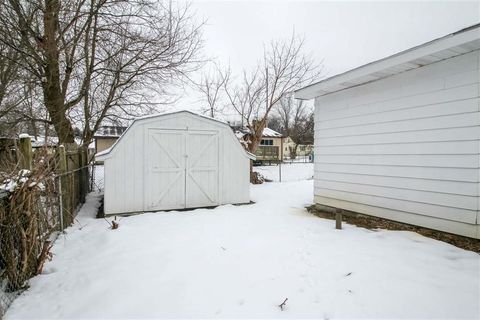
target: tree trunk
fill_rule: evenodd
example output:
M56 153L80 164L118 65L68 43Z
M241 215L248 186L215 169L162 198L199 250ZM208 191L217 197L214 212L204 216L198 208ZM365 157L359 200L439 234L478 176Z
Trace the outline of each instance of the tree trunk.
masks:
M257 149L260 144L263 134L263 129L265 128L266 122L266 118L264 118L258 121L254 121L249 129L250 129L251 133L250 138L250 142L248 145L248 151L254 155ZM253 166L251 163L250 168L250 177L251 183L252 183L256 184L261 183L253 171Z
M61 87L59 59L59 51L57 43L57 28L59 24L58 17L60 4L58 0L47 0L45 5L44 24L44 29L45 35L44 39L39 40L41 46L43 46L45 57L45 63L44 68L45 78L42 83L45 105L48 111L54 127L59 139L59 143L74 143L74 131L70 121L66 116L65 105Z
M298 145L295 143L293 147L291 146L289 146L290 158L293 160L295 160L297 156L297 151Z

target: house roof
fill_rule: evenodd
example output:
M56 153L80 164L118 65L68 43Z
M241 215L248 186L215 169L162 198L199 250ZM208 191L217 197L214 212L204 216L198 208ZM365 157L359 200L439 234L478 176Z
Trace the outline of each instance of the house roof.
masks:
M120 137L127 128L128 127L122 126L104 126L100 127L96 133L95 132L94 138L116 138Z
M361 85L434 63L443 60L451 58L480 49L480 23L463 29L456 32L409 49L390 56L331 77L303 88L295 91L295 98L305 100L309 99Z
M203 118L212 121L217 122L223 125L230 127L228 123L217 119L202 115L191 111L185 110L178 111L170 112L167 113L155 114L142 117L136 118L132 123L121 135L110 148L107 149L95 154L96 159L101 161L105 160L107 156L115 147L119 143L122 138L133 125L137 122L153 118L167 116L176 114L185 113ZM248 158L255 160L256 156L246 150L240 145L239 145L245 153Z
M267 127L265 128L264 128L262 133L262 137L271 138L273 137L278 138L282 138L283 136L282 134L275 131L274 130ZM249 128L244 127L236 130L235 131L235 135L240 139L247 135L251 133Z
M282 134L275 131L274 130L267 127L265 128L264 128L262 133L263 137L276 137L280 138L284 136Z
M46 138L43 136L39 136L36 138L30 135L32 148L50 147L58 145L59 141L58 137L54 136L49 136ZM75 137L74 140L77 145L79 145L82 143L82 139L78 137Z

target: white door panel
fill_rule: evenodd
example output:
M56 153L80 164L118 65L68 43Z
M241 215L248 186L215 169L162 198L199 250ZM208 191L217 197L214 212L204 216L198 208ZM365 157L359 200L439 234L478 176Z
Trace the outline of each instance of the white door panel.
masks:
M148 129L146 150L148 150L146 162L147 165L145 179L145 201L146 211L160 210L181 208L185 208L185 132L178 130L160 130Z
M201 207L218 205L219 165L219 140L217 131L162 130L156 129L147 129L146 142L147 154L145 176L145 211L149 211L175 209Z
M218 160L219 156L218 149L219 143L218 136L218 132L214 131L188 131L187 136L187 151L188 157L186 163L186 207L201 207L218 205L218 171L219 165Z

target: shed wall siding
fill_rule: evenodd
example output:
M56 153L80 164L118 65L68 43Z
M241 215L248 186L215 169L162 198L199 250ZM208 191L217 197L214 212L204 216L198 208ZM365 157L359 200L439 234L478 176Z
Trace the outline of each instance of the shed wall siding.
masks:
M439 62L367 84L319 97L315 101L315 199L318 203L469 236L480 238L479 218L480 152L480 83L479 79L480 51L476 51Z

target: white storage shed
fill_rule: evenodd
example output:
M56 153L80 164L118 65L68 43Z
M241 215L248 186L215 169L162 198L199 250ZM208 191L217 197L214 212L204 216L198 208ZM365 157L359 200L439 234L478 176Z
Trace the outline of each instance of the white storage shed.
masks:
M475 238L480 238L480 66L480 25L475 25L452 34L327 79L297 91L295 97L301 99L315 99L315 160L314 197L317 204L334 207Z
M110 149L96 155L96 160L104 161L104 210L106 215L140 212L216 206L223 204L234 204L249 203L250 199L249 191L250 181L249 172L250 160L255 158L243 148L227 123L186 111L149 116L137 119L131 125Z

